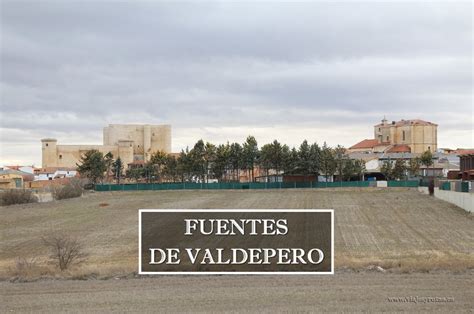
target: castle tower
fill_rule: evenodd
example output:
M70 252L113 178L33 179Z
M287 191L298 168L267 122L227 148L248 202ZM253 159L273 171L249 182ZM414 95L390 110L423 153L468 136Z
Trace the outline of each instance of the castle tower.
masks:
M41 139L42 145L42 166L43 168L50 167L57 167L57 140L51 138Z
M134 160L134 153L133 146L134 142L131 140L119 140L118 143L118 156L115 157L120 157L125 166L126 168L127 166L126 165L133 162Z
M143 136L144 160L147 161L149 160L152 152L151 151L151 134L152 134L151 130L151 126L147 124L148 125L144 125L143 130Z

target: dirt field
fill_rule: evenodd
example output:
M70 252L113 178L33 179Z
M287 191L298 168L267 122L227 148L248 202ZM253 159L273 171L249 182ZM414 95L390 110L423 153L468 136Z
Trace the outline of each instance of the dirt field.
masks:
M474 267L474 224L473 217L457 207L410 189L372 189L363 189L238 191L180 191L112 192L92 193L82 198L45 203L12 206L0 208L2 215L0 226L2 237L0 256L1 277L8 278L15 272L15 259L36 257L38 265L44 265L47 254L40 237L59 230L80 238L90 258L75 274L95 273L101 275L136 272L137 268L137 209L143 208L335 208L335 252L336 270L344 267L359 268L369 265L380 265L385 268L402 270L465 269Z
M332 276L310 276L258 277L254 276L156 277L145 279L113 280L95 280L79 281L75 280L43 281L28 283L18 283L0 282L0 290L4 291L0 308L0 312L33 312L37 313L74 312L211 312L235 311L244 312L379 312L387 311L456 313L472 311L474 296L472 290L473 274L451 274L443 272L434 274L420 273L404 274L339 272ZM398 303L388 298L402 298Z
M0 281L1 298L0 312L105 312L141 311L145 312L250 311L356 311L467 312L473 308L474 230L473 217L457 207L409 189L329 189L323 190L219 191L186 191L91 193L82 198L56 202L3 207L1 222L0 277L8 280ZM135 279L133 273L137 271L138 208L335 208L335 250L336 272L335 276L199 276L156 277ZM40 238L58 230L81 238L89 257L87 262L73 270L60 273L46 263L47 254ZM19 272L15 264L16 257L37 258L31 270ZM47 278L32 282L17 282L23 279L31 280L38 277ZM367 271L381 265L386 271ZM400 298L405 301L391 302L388 298ZM62 280L63 277L88 280ZM104 281L90 278L110 278Z

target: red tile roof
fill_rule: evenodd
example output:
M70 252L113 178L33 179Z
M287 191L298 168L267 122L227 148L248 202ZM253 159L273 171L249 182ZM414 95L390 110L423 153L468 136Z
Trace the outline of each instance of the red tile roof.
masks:
M378 145L379 144L377 139L366 139L350 147L349 149L357 149L368 148L372 148Z
M409 153L411 152L411 148L407 145L402 144L400 145L395 145L388 150L387 152L390 153Z
M349 149L356 149L373 148L379 146L386 146L391 144L388 142L383 142L379 143L377 139L366 139L350 147Z
M458 149L452 152L453 154L462 155L467 155L474 154L474 149Z

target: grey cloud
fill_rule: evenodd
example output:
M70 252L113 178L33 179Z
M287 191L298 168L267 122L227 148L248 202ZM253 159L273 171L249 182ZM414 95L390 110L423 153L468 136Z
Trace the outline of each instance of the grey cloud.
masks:
M146 123L169 123L181 130L194 130L207 127L239 127L244 129L290 126L295 128L326 127L328 140L337 138L330 131L341 124L368 129L385 114L391 119L421 118L439 123L447 134L465 134L464 139L452 141L471 146L472 115L472 3L451 3L358 3L200 3L113 2L3 1L1 11L1 133L29 132L23 140L49 135L78 141L87 140L82 134L94 141L100 140L100 129L107 123L141 122ZM183 143L190 138L182 136L175 143ZM217 132L191 132L216 136ZM10 137L2 135L3 144ZM187 132L175 132L180 136Z

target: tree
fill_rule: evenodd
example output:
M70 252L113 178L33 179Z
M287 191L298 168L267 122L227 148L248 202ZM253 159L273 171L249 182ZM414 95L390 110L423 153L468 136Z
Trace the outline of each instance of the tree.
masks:
M81 176L87 178L95 185L98 181L102 180L107 169L107 165L105 160L103 154L97 150L89 150L84 153L80 160L80 164L77 164L77 170Z
M123 172L123 163L120 157L118 157L112 164L112 168L113 176L115 179L117 184L120 184L120 180L122 176Z
M171 155L167 155L163 171L162 172L163 176L167 178L170 181L175 182L177 181L179 177L177 165L178 165L177 158Z
M321 161L320 167L321 171L325 176L326 180L327 183L329 176L333 176L336 170L336 164L334 156L334 152L332 148L327 145L325 141L321 150L321 157L320 161Z
M283 167L285 158L284 159L284 154L282 146L277 140L274 140L270 145L271 150L271 154L270 158L271 162L271 166L275 171L276 174L279 174ZM289 151L289 147L285 145L287 150Z
M393 162L389 159L384 161L381 167L381 173L385 176L386 180L390 180L393 179Z
M83 251L82 245L77 239L70 237L66 235L58 234L60 235L52 235L42 238L44 245L50 249L51 253L50 258L54 261L61 271L63 271L70 267L72 264L77 263L84 261L87 256Z
M405 162L403 159L397 159L395 162L392 172L392 174L393 178L398 179L402 179L406 177L406 173L407 169Z
M184 182L189 181L192 175L192 171L193 165L191 155L189 151L189 148L186 148L186 150L182 150L177 160L177 175L181 178L181 182Z
M145 178L146 183L149 183L154 182L158 175L158 170L156 166L149 161L144 164L143 167L139 168L142 172L141 175L144 179Z
M111 172L111 168L114 161L113 157L114 157L112 153L111 152L107 152L109 153L105 154L104 159L106 166L106 174L107 178L108 178Z
M256 141L255 137L249 135L243 145L243 164L245 168L246 169L250 172L251 176L249 175L250 180L248 180L254 182L254 172L255 166L257 162L259 153L257 141Z
M211 166L214 161L215 163L216 155L216 147L215 145L208 142L206 142L206 144L204 148L204 164L206 176L206 181L208 184L209 180L209 176L211 172Z
M411 158L409 161L408 170L409 174L413 177L418 175L420 170L421 163L421 159L418 157L414 157L416 158Z
M309 171L310 173L315 175L315 176L319 175L320 171L321 171L320 167L321 159L321 150L318 144L317 143L313 143L310 148L310 162L309 167L310 165Z
M140 168L132 168L127 170L126 172L126 176L136 182L138 182L140 178L146 177L145 176L145 172L143 167L138 167Z
M365 171L365 162L362 160L346 159L344 162L342 176L344 180L349 181L356 176L359 180L363 181L363 175Z
M421 164L422 164L427 167L427 169L434 164L433 159L433 155L430 150L426 150L428 151L423 152L420 157ZM434 176L434 173L433 174Z
M359 159L354 161L354 172L357 176L360 181L363 181L363 177L366 170L366 168L364 160Z
M334 154L336 169L340 181L342 181L344 174L343 175L344 167L345 162L346 164L347 159L345 153L346 149L342 146L338 144L334 150ZM349 165L349 168L353 166Z
M150 160L146 166L145 172L152 178L157 177L159 182L163 181L162 180L163 170L168 159L168 154L162 151L157 151L150 156Z
M267 176L269 175L269 171L272 167L273 165L272 160L273 148L271 144L266 144L261 147L260 153L259 164L264 170Z
M201 138L194 146L190 152L191 172L192 176L199 178L200 182L204 182L206 174L206 165L205 154L206 154L204 141Z
M233 176L232 180L237 181L241 180L240 179L240 174L239 170L241 169L243 163L242 152L243 152L242 147L239 143L233 143L230 145L229 156L229 162L232 172L232 176Z
M345 181L350 181L351 179L355 174L355 167L353 160L349 159L347 160L345 160L343 164L342 171L339 177L340 177L340 181L344 180Z
M304 140L300 146L298 151L297 162L297 168L299 173L305 176L309 175L311 168L311 150L310 146L307 141L308 140Z
M299 167L299 152L293 147L289 152L285 154L286 158L284 162L284 173L293 174L298 174L300 170Z
M229 165L230 147L229 143L228 143L224 145L222 144L216 147L215 160L211 166L211 171L215 177L221 180L227 181L225 175Z
M286 144L281 146L280 155L281 153L281 164L280 169L285 173L293 171L294 166L293 165L297 162L297 158L294 158L298 155L293 155L288 145L287 146Z

